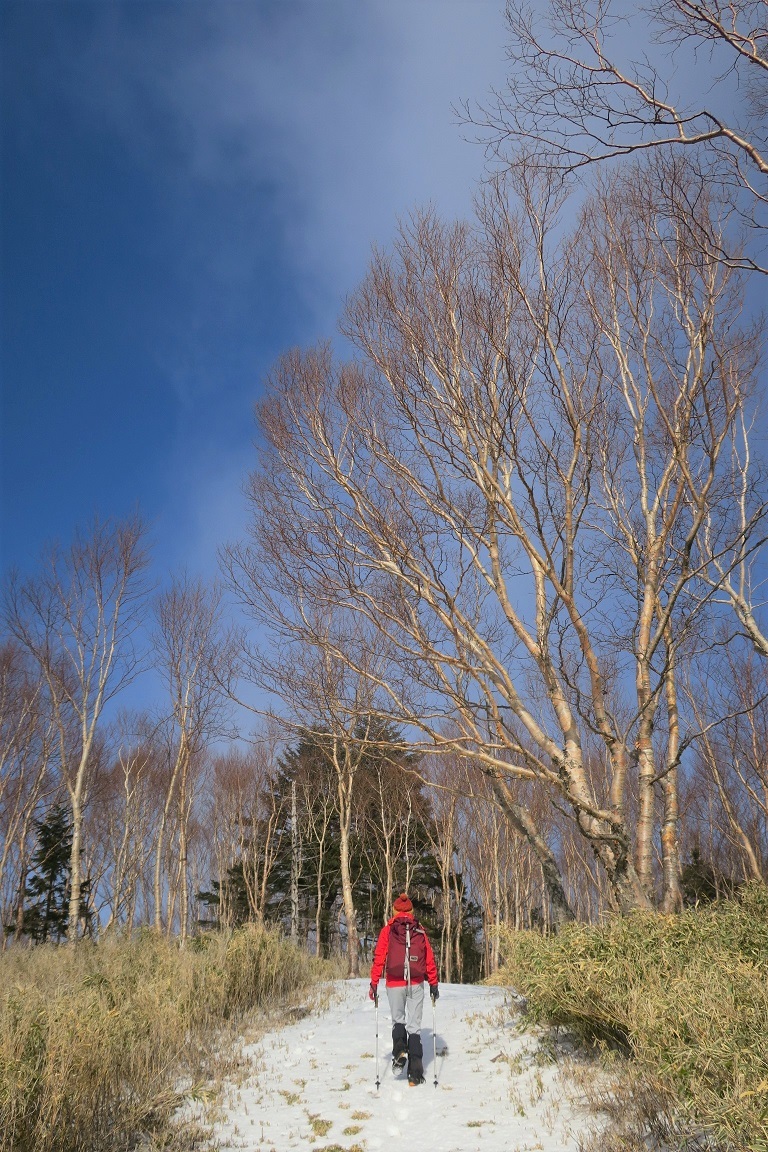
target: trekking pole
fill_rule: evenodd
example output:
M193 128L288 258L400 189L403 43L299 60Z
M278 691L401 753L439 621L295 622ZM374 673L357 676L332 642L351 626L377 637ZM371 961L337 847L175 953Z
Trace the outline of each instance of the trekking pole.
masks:
M437 1088L438 1084L437 1074L436 1053L436 1002L435 997L432 997L433 1019L433 1056L434 1078L434 1087Z
M378 1057L378 1040L379 1036L378 1025L378 991L374 989L375 1021L375 1051L376 1073L376 1089L378 1093L380 1085Z

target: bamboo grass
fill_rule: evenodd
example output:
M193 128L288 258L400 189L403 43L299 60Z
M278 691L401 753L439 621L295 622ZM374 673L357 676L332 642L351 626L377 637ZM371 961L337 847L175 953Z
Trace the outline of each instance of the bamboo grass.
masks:
M323 966L273 931L249 925L229 935L216 934L191 941L185 949L148 931L127 940L109 939L100 944L11 950L0 957L0 1152L70 1152L129 1149L149 1133L167 1129L168 1119L184 1098L179 1086L208 1078L225 1022L236 1022L251 1009L281 1004L324 974Z
M686 1131L705 1131L723 1147L751 1152L768 1151L768 887L753 883L735 900L686 911L676 917L639 912L598 927L570 925L555 937L507 931L503 935L504 979L526 996L533 1018L570 1029L586 1040L625 1050L645 1080L653 1080Z

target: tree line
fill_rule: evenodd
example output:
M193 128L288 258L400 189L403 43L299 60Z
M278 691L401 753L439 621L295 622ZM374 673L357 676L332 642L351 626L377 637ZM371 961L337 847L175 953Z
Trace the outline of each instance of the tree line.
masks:
M70 935L93 908L98 925L149 923L184 937L204 915L227 924L245 916L277 919L316 949L343 948L353 971L398 884L413 886L452 972L493 970L495 929L657 907L668 913L766 875L768 846L767 636L760 616L767 506L760 415L763 329L750 294L763 272L766 161L761 129L747 113L673 100L666 57L620 64L613 52L610 5L567 0L544 27L513 3L508 8L513 78L490 109L466 112L490 142L496 160L468 222L446 222L432 210L412 214L347 303L340 325L352 354L339 360L329 344L288 352L276 366L257 408L261 448L249 483L250 531L220 557L227 592L257 625L251 633L233 628L223 592L184 577L154 600L147 590L148 557L139 521L95 526L66 552L51 551L37 576L8 580L4 598L0 889L7 932L22 937L34 845L50 806L64 802L71 825L67 898ZM751 112L767 106L765 38L752 6L674 3L650 10L658 36L680 51L705 47L743 73ZM137 637L152 606L152 657L167 686L164 711L106 729L105 709L140 670ZM240 683L278 701L249 749L220 753Z
M407 888L435 937L445 978L472 979L498 966L498 924L545 925L549 909L536 863L504 824L484 776L456 756L425 764L394 726L368 715L360 720L343 745L323 727L267 726L247 741L232 740L231 709L242 638L229 626L220 590L183 578L158 595L148 585L140 522L96 525L90 536L79 535L68 553L54 555L57 577L12 578L6 588L6 634L0 654L0 730L2 734L0 893L4 943L59 941L148 926L184 941L190 933L252 921L282 924L285 933L320 955L345 954L352 972L371 947L399 889ZM166 675L167 703L154 714L105 713L103 703L149 664L139 647L142 624L154 659ZM123 598L106 596L126 555L132 566L117 579ZM109 667L103 657L106 645L113 645Z

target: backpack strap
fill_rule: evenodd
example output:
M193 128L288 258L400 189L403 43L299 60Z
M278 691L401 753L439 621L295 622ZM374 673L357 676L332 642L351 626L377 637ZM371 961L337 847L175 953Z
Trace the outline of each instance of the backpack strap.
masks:
M404 976L409 990L411 986L410 965L410 949L411 945L410 936L410 926L406 924L406 940L405 949Z

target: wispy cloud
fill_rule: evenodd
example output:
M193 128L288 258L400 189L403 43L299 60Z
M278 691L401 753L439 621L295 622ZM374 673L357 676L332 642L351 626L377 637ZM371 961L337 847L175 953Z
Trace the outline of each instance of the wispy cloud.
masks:
M238 528L242 506L236 473L252 458L250 409L261 376L282 342L303 343L332 332L342 301L364 272L372 243L387 244L401 215L427 200L449 215L467 214L482 165L481 150L465 142L451 107L465 97L479 99L504 75L503 24L500 0L256 0L212 3L100 4L70 9L57 32L57 68L51 80L85 130L119 140L132 164L142 167L154 182L164 233L158 240L180 290L168 303L161 343L153 350L179 407L176 444L168 456L168 518L186 530L168 535L170 554L206 568L214 545ZM265 270L270 271L269 292L284 292L285 306L263 299Z
M67 46L69 68L77 68L78 86L68 85L89 116L120 135L138 162L150 166L183 208L185 184L204 183L221 196L258 196L265 210L264 227L278 230L285 256L309 291L333 298L363 270L371 242L390 237L394 220L416 202L430 200L449 213L466 212L483 156L463 139L450 107L465 97L480 98L504 76L503 23L498 0L408 0L230 3L213 4L110 5L94 11L90 27ZM210 262L215 279L238 286L248 274L249 238L241 237L240 247L209 246L205 235L195 238ZM321 315L324 303L315 298L314 306Z

